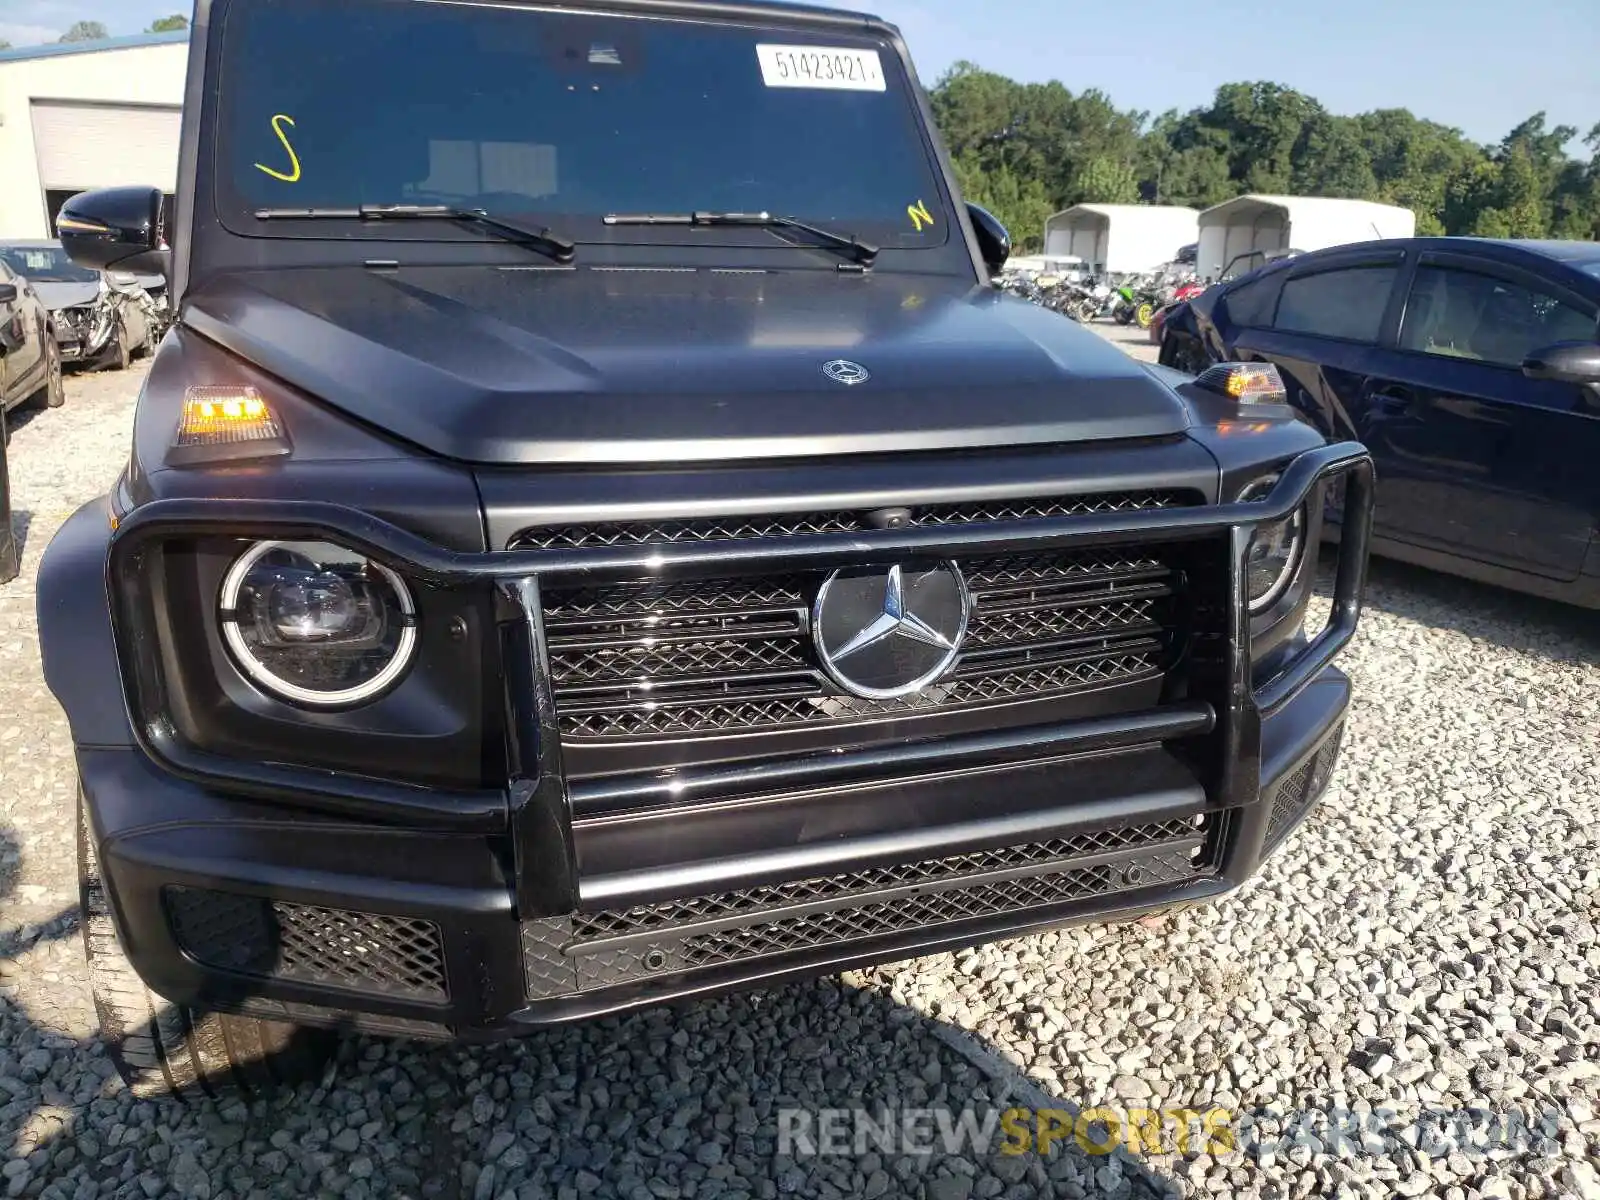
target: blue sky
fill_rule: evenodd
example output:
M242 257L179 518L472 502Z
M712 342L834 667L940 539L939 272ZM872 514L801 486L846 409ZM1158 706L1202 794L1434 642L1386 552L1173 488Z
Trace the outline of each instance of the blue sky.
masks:
M1584 133L1600 121L1600 27L1595 0L1209 0L842 0L842 6L871 8L902 27L925 82L931 85L950 63L965 58L1024 81L1059 79L1074 92L1100 87L1120 106L1158 111L1202 105L1223 81L1267 79L1306 91L1337 113L1396 106L1460 128L1477 141L1496 141L1521 119L1543 108L1551 124L1568 123ZM0 36L20 45L52 39L77 19L100 19L113 34L137 33L156 17L187 9L186 0L0 0Z

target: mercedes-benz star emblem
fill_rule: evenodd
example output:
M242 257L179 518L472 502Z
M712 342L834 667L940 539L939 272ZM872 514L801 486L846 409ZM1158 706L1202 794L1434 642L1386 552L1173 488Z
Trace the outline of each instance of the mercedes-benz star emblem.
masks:
M843 688L858 697L873 699L896 698L914 693L944 674L960 652L970 614L970 601L962 574L952 561L918 566L896 564L887 568L846 569L833 572L819 590L813 612L813 640L826 671Z
M822 371L833 381L848 386L866 382L871 376L867 369L861 365L852 361L843 359L834 359L823 364Z

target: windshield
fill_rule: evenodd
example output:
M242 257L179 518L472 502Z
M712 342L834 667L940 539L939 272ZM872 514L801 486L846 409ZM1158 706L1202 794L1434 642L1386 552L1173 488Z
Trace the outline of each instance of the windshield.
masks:
M99 277L96 271L74 265L60 246L0 246L0 256L13 271L32 282L95 282Z
M926 248L947 242L947 214L901 64L889 41L849 31L793 31L737 25L407 0L253 0L232 5L225 27L218 198L226 223L237 232L261 236L425 238L438 240L472 235L437 223L333 228L254 218L256 209L346 207L364 204L439 204L539 220L578 240L625 242L708 240L769 246L771 232L603 225L610 213L770 212L849 232L891 248Z

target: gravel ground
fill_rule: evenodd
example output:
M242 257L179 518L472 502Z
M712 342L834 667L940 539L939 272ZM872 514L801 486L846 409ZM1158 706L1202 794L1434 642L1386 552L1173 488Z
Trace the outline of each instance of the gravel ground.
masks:
M65 409L20 417L10 449L13 490L26 532L24 576L0 589L0 1151L6 1196L90 1197L504 1197L921 1196L936 1198L1174 1194L1600 1198L1600 942L1597 938L1600 640L1593 617L1396 566L1376 564L1364 631L1345 660L1359 694L1341 765L1323 808L1246 890L1218 905L1115 928L1095 926L471 1050L352 1039L321 1084L248 1104L174 1106L131 1101L96 1044L75 925L70 738L39 671L31 585L43 547L68 512L110 485L124 450L139 368L127 374L72 377ZM1004 1106L1102 1105L1354 1112L1480 1109L1527 1114L1533 1133L1490 1154L1407 1135L1384 1138L1346 1119L1342 1141L1320 1125L1292 1146L1264 1136L1172 1153L1085 1155L780 1156L779 1108L947 1107L987 1115Z

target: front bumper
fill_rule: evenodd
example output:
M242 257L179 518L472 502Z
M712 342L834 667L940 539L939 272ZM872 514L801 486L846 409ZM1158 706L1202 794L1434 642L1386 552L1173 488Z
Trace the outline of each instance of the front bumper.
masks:
M116 325L114 320L91 311L79 313L57 312L56 317L56 339L63 364L78 364L94 361L106 355L112 346L112 338Z
M639 570L641 552L454 555L319 505L295 505L282 536L333 536L437 578L492 577L504 602L527 617L507 631L506 658L535 668L506 682L515 761L530 764L495 805L473 806L470 796L386 795L381 785L261 764L224 782L213 764L141 725L138 748L79 748L79 767L113 910L129 956L149 985L170 999L256 1015L422 1036L491 1036L733 988L890 960L1080 921L1113 919L1218 897L1244 881L1317 803L1335 764L1350 684L1329 662L1354 632L1363 583L1368 521L1346 524L1329 627L1282 660L1271 679L1253 678L1238 565L1254 524L1286 517L1329 477L1347 473L1349 510L1370 514L1371 464L1357 448L1332 447L1297 458L1265 503L1030 522L1021 531L945 530L883 535L873 553L958 553L965 543L1054 547L1225 536L1233 565L1216 584L1228 625L1195 651L1197 684L1188 695L1141 711L888 746L569 784L562 772L548 687L539 670L538 580L568 570L601 577ZM651 547L652 568L693 567L696 559L788 556L823 565L860 559L860 539L817 537L725 548ZM214 510L172 503L140 509L117 536L125 547L151 529L214 528Z
M288 820L273 806L218 795L160 770L138 749L80 750L85 797L103 840L102 865L126 949L142 977L165 997L264 1017L422 1037L488 1037L662 1002L957 948L989 939L1088 921L1107 921L1214 899L1240 885L1316 805L1332 769L1351 692L1345 676L1328 667L1262 726L1262 786L1255 801L1219 816L1185 773L1147 750L1108 755L1049 776L1053 787L1069 779L1080 793L1069 806L1040 810L1014 806L1002 817L944 827L919 857L883 870L884 846L836 844L803 878L856 876L860 886L845 897L757 887L721 889L692 903L657 907L676 921L648 922L647 904L520 921L513 910L511 881L492 839L421 829L396 830L315 814ZM1014 798L1040 767L959 777L977 809L994 810L997 794ZM617 927L610 936L574 943L577 922ZM953 860L969 869L941 875L932 865ZM1000 837L1005 854L973 852ZM631 913L638 929L621 928L622 913ZM1031 859L1023 847L1050 847Z

